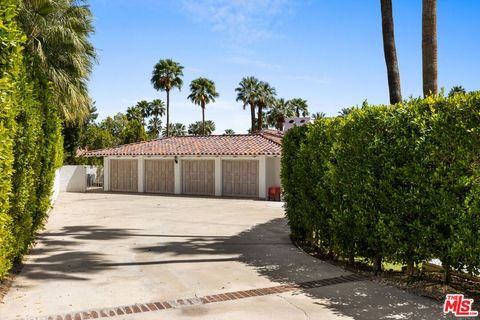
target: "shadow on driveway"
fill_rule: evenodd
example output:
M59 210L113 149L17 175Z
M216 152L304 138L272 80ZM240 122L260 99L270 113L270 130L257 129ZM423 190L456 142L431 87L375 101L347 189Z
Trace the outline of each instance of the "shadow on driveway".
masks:
M154 265L186 263L199 264L196 268L202 268L201 264L230 261L238 261L254 268L261 275L275 282L286 283L296 283L336 277L350 274L341 268L307 255L290 242L288 227L285 219L279 218L253 227L232 237L171 234L142 234L141 230L133 229L104 228L96 226L85 226L65 227L59 232L45 232L40 237L43 246L30 252L33 257L22 272L23 276L38 279L53 279L88 280L88 274L107 271L112 272L117 268L135 265ZM437 302L410 294L398 289L367 280L333 285L304 290L304 293L314 299L313 303L324 305L337 314L349 316L355 319L443 319L442 308ZM137 253L147 253L149 257L168 254L169 260L161 260L113 262L106 259L101 253L74 250L78 241L105 241L105 246L109 245L108 240L133 238L131 250ZM154 246L135 246L134 237L153 237Z

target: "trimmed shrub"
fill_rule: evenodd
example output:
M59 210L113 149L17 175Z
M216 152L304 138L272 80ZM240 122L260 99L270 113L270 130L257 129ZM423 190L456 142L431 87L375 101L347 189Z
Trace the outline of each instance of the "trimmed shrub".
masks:
M19 259L28 249L34 239L35 232L42 227L49 209L55 170L62 162L62 149L61 124L57 107L52 103L51 90L47 81L35 78L24 59L22 45L26 39L15 22L19 0L1 0L0 5L0 160L0 279L8 272L14 261Z
M33 239L34 228L33 227L33 219L38 206L36 191L39 175L38 169L41 164L39 155L44 151L40 149L42 132L41 127L41 120L42 116L39 103L36 98L34 87L28 83L24 72L19 82L19 89L22 98L18 106L18 110L16 118L17 128L15 139L14 154L14 163L15 173L13 177L13 196L11 200L12 204L10 212L13 222L13 232L15 239L14 256L15 260L25 253Z
M12 177L14 173L14 159L13 140L15 136L16 126L15 120L16 112L16 108L19 102L19 97L16 83L20 72L20 68L22 61L21 51L24 39L14 20L17 12L18 1L12 0L1 0L0 5L0 113L0 277L4 275L11 266L11 257L14 252L13 245L14 239L12 235L12 220L9 214L12 196Z
M480 159L480 92L447 97L412 99L404 105L390 106L370 106L366 103L360 108L351 108L340 117L318 120L313 124L289 130L284 136L282 162L282 183L284 191L286 213L294 239L306 241L322 250L343 257L352 263L356 257L373 261L378 269L382 260L408 265L412 273L414 264L435 257L441 260L446 269L466 269L471 272L477 272L480 265L480 209L479 205Z

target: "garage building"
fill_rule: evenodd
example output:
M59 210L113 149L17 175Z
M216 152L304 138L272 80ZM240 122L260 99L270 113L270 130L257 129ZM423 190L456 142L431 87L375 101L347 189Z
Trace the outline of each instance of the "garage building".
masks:
M104 191L133 192L140 192L164 194L178 194L224 196L256 198L267 198L269 187L280 187L281 132L266 130L258 134L231 135L189 136L178 136L125 145L107 149L87 151L83 152L84 157L104 157Z

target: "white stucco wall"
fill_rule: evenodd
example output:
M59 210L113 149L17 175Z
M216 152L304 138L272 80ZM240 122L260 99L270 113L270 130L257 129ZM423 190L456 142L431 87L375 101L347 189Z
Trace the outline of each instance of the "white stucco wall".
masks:
M86 170L85 166L81 165L76 166L72 165L68 165L66 166L62 166L59 170L59 192L86 192Z
M55 175L53 189L51 199L51 204L53 205L58 197L58 196L60 192L60 168L55 171Z
M87 176L86 178L87 168L84 166L62 166L55 171L55 176L52 191L51 200L51 204L53 205L61 192L85 192L86 190Z
M277 186L281 186L280 175L280 162L281 158L282 157L279 156L275 157L267 157L266 162L266 182L267 196L268 194L268 188L270 187Z

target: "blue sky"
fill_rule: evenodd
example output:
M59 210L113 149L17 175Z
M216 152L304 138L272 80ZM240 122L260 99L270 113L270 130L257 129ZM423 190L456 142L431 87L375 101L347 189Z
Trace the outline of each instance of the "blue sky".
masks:
M380 0L106 0L89 0L95 19L96 33L91 38L101 57L92 75L89 87L99 112L99 120L124 110L140 100L165 99L165 94L154 90L150 83L153 66L160 59L171 58L185 66L184 86L181 92L175 91L171 93L171 121L188 124L201 119L201 109L186 99L190 81L201 76L215 81L220 96L214 104L207 105L206 118L215 121L217 128L216 133L223 133L224 129L231 128L238 133L246 132L249 126L249 112L236 102L234 89L242 77L252 75L268 82L276 88L278 96L288 99L299 97L308 101L311 112L324 112L328 115L336 115L342 108L359 104L366 99L372 104L388 103L388 89L382 42L380 7ZM437 0L439 86L448 90L454 85L462 85L468 90L480 90L480 43L479 39L480 23L480 0ZM393 0L396 41L403 97L420 96L422 91L421 58L421 0Z

